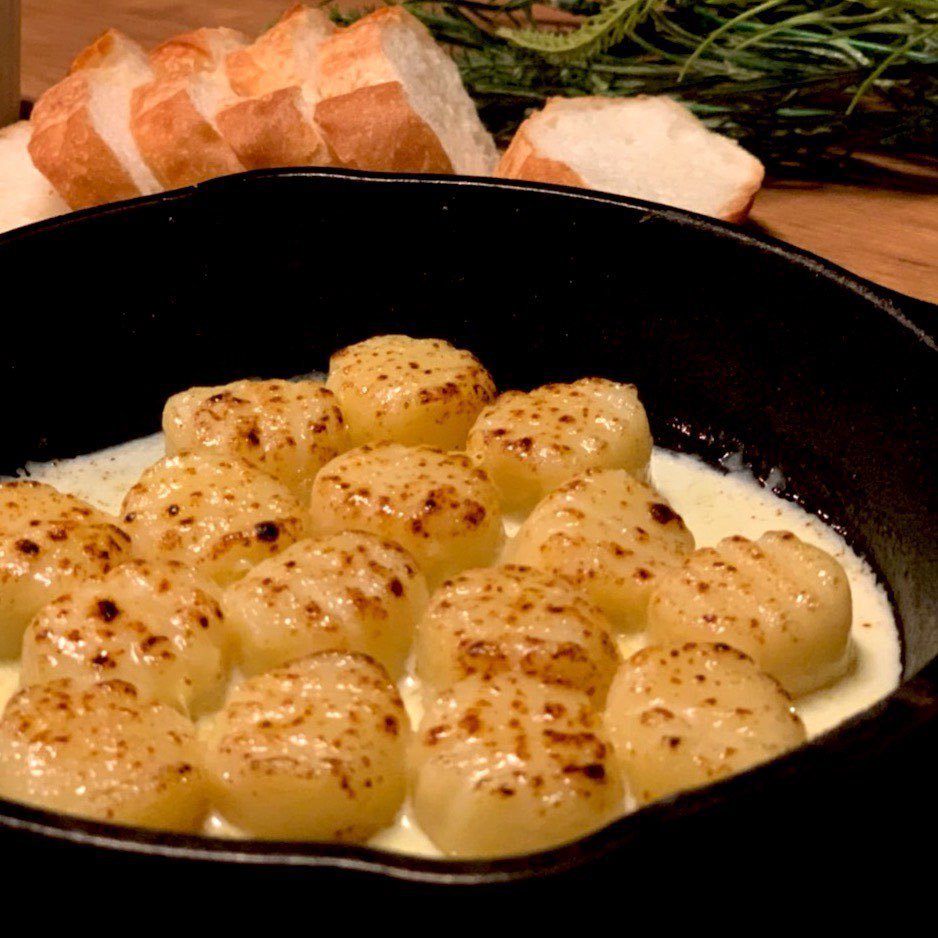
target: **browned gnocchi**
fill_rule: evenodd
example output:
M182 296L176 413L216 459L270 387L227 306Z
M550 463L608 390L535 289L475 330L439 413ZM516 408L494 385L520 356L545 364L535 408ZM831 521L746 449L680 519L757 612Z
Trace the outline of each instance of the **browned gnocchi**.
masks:
M470 570L446 582L435 594L417 630L415 648L415 672L426 686L443 689L473 674L488 677L502 673L521 673L551 685L575 688L586 693L590 699L601 704L620 660L610 633L610 626L603 613L572 586L565 578L526 567L509 565Z
M746 655L724 644L681 644L652 645L638 652L622 665L608 693L605 724L636 801L643 804L671 793L717 781L786 752L805 741L807 733L786 692Z
M349 425L354 446L386 440L412 446L429 445L444 449L456 449L464 446L468 432L480 410L495 398L495 387L491 377L475 356L442 340L413 338L402 335L385 335L371 338L338 351L331 357L327 386L338 398Z
M312 532L323 535L351 529L368 531L401 544L417 561L432 588L444 579L468 567L485 566L495 561L503 543L504 535L497 493L484 471L476 467L464 453L442 451L425 446L411 447L385 442L353 449L325 466L316 478L309 500Z
M198 452L238 457L282 482L300 499L305 500L316 473L324 464L350 447L349 434L342 412L333 394L320 383L312 381L244 380L217 387L195 387L172 396L166 403L163 414L163 426L168 454Z
M259 673L310 653L332 649L366 653L382 664L392 676L400 677L410 650L414 628L428 601L426 582L412 557L396 543L366 532L348 531L296 543L276 557L261 563L224 592L223 605L229 624L237 638L242 668L249 674Z
M505 513L526 512L562 483L587 470L622 468L638 479L645 479L652 450L652 439L646 414L634 385L622 384L600 378L584 378L569 384L549 384L528 392L508 391L483 410L468 435L467 452L486 469L499 491Z
M34 806L116 824L191 832L199 828L208 806L200 755L192 724L175 710L165 705L141 702L136 688L123 681L109 681L94 685L78 684L67 678L23 689L10 700L0 720L0 796Z
M421 827L440 849L450 856L487 857L526 853L555 846L585 835L621 814L624 807L623 782L601 719L585 692L546 684L525 675L501 674L489 678L476 676L460 681L430 703L421 722L414 753L413 808Z
M383 669L366 655L327 652L303 658L285 667L251 678L235 690L208 732L206 760L211 791L215 802L227 820L255 837L361 842L392 821L404 798L406 786L405 763L409 728L402 701Z
M243 576L250 567L304 537L308 529L304 508L287 487L241 459L200 453L182 453L164 458L146 470L126 495L122 507L123 523L133 538L135 551L149 560L176 560L191 564L222 586Z
M244 380L176 393L163 409L164 434L73 460L27 465L27 473L86 496L118 516L35 480L0 483L0 660L0 684L0 701L13 694L0 720L0 798L115 824L225 836L362 844L409 853L480 859L523 854L567 844L656 799L715 782L782 754L888 693L889 666L874 658L888 643L888 601L856 555L750 480L709 470L691 457L653 449L649 421L635 386L597 377L497 395L492 377L471 353L442 340L376 335L333 354L327 381ZM699 550L680 509L705 545L729 533L785 526L829 547L830 554L783 530L753 540L736 535Z
M649 597L660 576L680 563L694 548L694 537L664 497L623 470L590 470L564 484L539 503L521 527L507 554L510 560L566 576L587 593L619 630L634 631L644 629Z
M130 555L130 536L115 523L117 519L103 513L82 500L60 492L48 485L32 481L22 480L0 484L0 658L16 657L19 653L24 630L32 617L44 604L90 576L105 573Z
M229 635L213 584L179 562L132 560L72 588L39 611L24 634L20 679L23 686L68 677L77 684L119 679L135 685L143 701L165 703L193 716L220 706L228 679Z
M794 695L800 695L831 683L847 670L852 658L850 638L852 618L851 591L843 568L831 555L788 532L767 532L755 542L739 536L723 539L716 547L698 550L659 580L649 602L648 631L654 641L720 641L744 651Z

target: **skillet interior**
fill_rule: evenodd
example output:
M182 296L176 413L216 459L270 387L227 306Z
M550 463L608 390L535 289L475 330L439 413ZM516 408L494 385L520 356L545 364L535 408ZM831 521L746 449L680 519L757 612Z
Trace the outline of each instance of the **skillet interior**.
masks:
M218 873L224 860L239 864L238 875L309 875L342 880L363 875L376 887L386 875L418 882L517 883L547 872L571 879L619 875L641 851L643 862L717 832L725 849L772 833L793 848L819 822L849 838L859 810L868 824L873 790L878 824L907 824L924 810L905 784L900 802L886 787L920 758L923 734L934 734L938 643L938 490L935 485L937 345L888 295L798 251L692 215L616 198L505 182L405 178L308 170L255 173L38 225L0 240L0 277L27 285L21 308L7 310L0 388L6 402L0 472L10 472L29 460L75 455L154 431L165 396L185 386L251 375L286 376L325 367L331 350L379 332L442 336L476 351L503 389L596 374L638 384L658 442L711 460L739 449L761 478L777 466L787 480L784 493L830 519L865 554L888 583L904 634L906 685L887 702L783 760L705 790L660 803L570 847L519 860L452 864L387 857L364 849L218 842L106 828L0 802L0 840L47 866L59 860L74 869L85 851L117 869L196 864Z

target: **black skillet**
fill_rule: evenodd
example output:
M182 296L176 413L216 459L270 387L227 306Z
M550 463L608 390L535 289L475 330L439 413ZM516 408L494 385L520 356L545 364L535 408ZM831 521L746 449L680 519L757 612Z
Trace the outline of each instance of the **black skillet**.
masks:
M70 456L153 432L166 395L181 388L253 375L288 376L325 367L331 350L373 334L391 332L444 337L477 353L504 389L594 374L638 383L659 443L716 460L738 450L761 479L777 466L786 481L784 492L836 526L866 555L889 588L904 638L904 683L892 697L795 753L719 785L665 800L572 845L531 857L484 862L445 862L396 857L363 848L212 840L113 828L0 802L0 850L23 872L73 880L105 873L110 884L197 880L204 889L285 885L299 892L350 889L404 893L474 885L474 891L559 896L560 887L626 883L708 873L732 886L741 869L771 862L804 875L806 865L850 862L876 844L882 856L909 860L908 843L935 831L938 813L932 802L929 752L938 740L938 488L936 484L936 308L892 295L794 248L691 214L620 198L525 183L302 170L254 173L54 220L0 238L0 281L23 289L7 291L0 358L0 397L5 403L0 472L12 472L28 460Z

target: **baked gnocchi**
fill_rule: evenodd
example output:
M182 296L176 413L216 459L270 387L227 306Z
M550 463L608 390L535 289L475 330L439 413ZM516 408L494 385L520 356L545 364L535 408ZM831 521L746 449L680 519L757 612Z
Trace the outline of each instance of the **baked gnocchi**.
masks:
M193 717L221 705L228 677L229 636L213 584L179 562L132 560L76 586L41 609L24 634L20 676L22 686L68 677L77 684L119 679L135 685L142 701L165 703Z
M508 672L527 675L548 684L583 690L592 701L602 703L620 658L610 634L610 626L603 613L562 577L522 566L506 565L467 571L447 582L436 592L417 630L415 645L415 672L425 686L443 689L471 675L486 677Z
M683 644L652 645L638 652L622 665L609 690L606 712L606 726L634 798L642 804L684 789L701 786L727 777L786 752L806 741L806 730L785 690L743 653L724 644Z
M200 754L191 723L170 706L142 702L135 687L119 679L92 685L78 684L67 678L23 689L10 700L0 720L0 796L38 807L114 824L188 832L197 831L208 808Z
M549 384L529 392L510 391L499 396L497 400L482 411L469 433L466 450L489 474L498 489L505 513L525 513L562 483L589 469L624 469L637 478L645 480L653 445L648 421L635 386L598 378L585 378L569 384Z
M520 674L501 674L491 677L474 676L459 682L430 703L419 728L414 754L413 811L423 830L442 851L451 856L488 857L527 853L555 846L585 835L622 813L624 804L623 782L599 716L585 692L547 684Z
M348 428L334 395L321 384L313 381L243 380L217 387L195 387L172 396L164 406L163 423L167 453L200 452L240 458L282 482L304 502L316 473L324 464L350 447Z
M0 658L13 658L19 654L24 630L32 617L44 604L91 576L104 573L130 556L130 537L112 518L82 500L41 483L22 480L0 484Z
M256 837L361 842L392 821L403 800L406 787L405 764L409 727L402 701L383 669L368 656L331 652L305 657L283 668L252 677L234 691L208 732L206 762L213 799L227 820Z
M469 430L481 409L495 398L495 385L485 368L471 353L438 339L419 339L399 334L374 337L338 351L331 357L327 386L338 398L349 425L354 446L385 440L412 446L428 445L444 449L463 448Z
M465 454L384 442L353 449L326 465L315 480L310 499L311 528L315 534L329 534L351 529L366 530L399 543L415 558L431 587L464 569L494 563L503 543L504 535L497 493L484 471L476 467Z
M663 497L622 469L588 471L563 484L539 503L521 527L508 552L509 560L566 576L589 595L619 630L632 631L644 629L649 596L658 579L694 549L694 539L681 518Z
M296 543L276 557L264 561L224 592L223 607L239 646L241 667L248 673L259 673L310 653L332 649L366 653L382 664L392 676L400 677L411 646L414 628L428 601L426 583L413 558L398 544L365 532L349 531Z
M132 536L136 553L153 560L175 560L191 564L219 584L225 585L245 574L250 567L280 551L306 535L307 523L305 509L286 486L241 459L200 453L183 453L166 457L147 469L127 494L122 505L122 522Z
M0 701L14 693L0 721L0 797L112 823L226 836L361 843L407 853L482 858L528 853L571 841L648 802L728 777L792 749L890 693L901 672L899 638L885 592L858 554L813 517L737 472L721 473L686 455L654 449L647 417L635 387L596 377L501 395L473 355L438 340L383 335L335 353L327 382L244 380L175 394L164 407L164 434L89 456L27 466L32 479L0 484L0 655L21 660L0 662Z
M843 674L851 662L852 601L850 588L842 566L826 552L805 542L790 532L767 532L755 542L740 536L723 539L716 547L698 550L659 580L649 602L648 633L654 641L717 641L727 643L751 656L763 670L777 679L792 694L801 695L831 683Z

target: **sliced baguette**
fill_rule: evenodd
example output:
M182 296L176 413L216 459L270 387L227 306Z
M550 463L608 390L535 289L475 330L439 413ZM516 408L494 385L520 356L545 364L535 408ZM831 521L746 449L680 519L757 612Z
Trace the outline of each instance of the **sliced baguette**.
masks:
M169 40L150 52L150 62L156 77L153 81L134 90L131 103L130 128L143 158L160 184L167 189L190 185L213 177L241 171L245 168L216 126L216 114L233 96L226 74L225 61L229 53L247 44L246 38L232 29L199 29Z
M418 20L398 5L377 10L329 38L321 48L319 66L320 101L316 105L315 118L331 150L342 165L367 170L452 173L490 175L497 158L493 140L483 126L463 86L456 65Z
M278 22L249 46L230 53L225 63L233 92L245 96L222 108L215 117L218 130L230 145L243 165L249 169L283 166L328 165L334 161L315 121L314 110L318 94L318 54L323 42L336 30L322 11L299 5L288 10Z
M35 165L52 184L68 205L75 209L156 192L161 187L143 160L129 128L130 104L133 93L153 77L146 55L139 45L116 30L108 30L77 56L68 76L45 92L36 103L31 118L32 135L29 145L29 153Z
M605 191L670 205L737 223L746 218L765 175L762 164L734 141L708 130L688 109L666 96L640 96L623 99L596 97L550 99L544 109L528 118L519 128L495 173L499 177L540 181Z
M0 233L53 216L68 212L68 206L45 177L33 165L27 149L31 134L29 122L21 121L0 129Z

